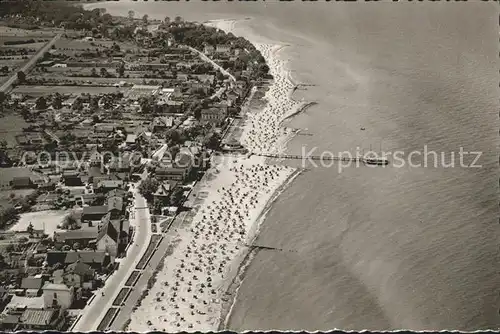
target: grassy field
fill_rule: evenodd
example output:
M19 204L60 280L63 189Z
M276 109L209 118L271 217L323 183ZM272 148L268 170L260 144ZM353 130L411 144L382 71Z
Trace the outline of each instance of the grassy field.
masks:
M16 28L10 28L6 26L0 26L0 36L12 36L26 38L26 37L33 38L49 38L53 36L54 36L54 32L50 31L36 30L37 31L32 30L28 30Z
M11 194L14 194L16 198L21 197L28 195L34 191L33 189L10 189L10 183L14 177L30 177L35 179L40 177L27 168L21 168L13 167L11 168L4 168L0 169L0 206L5 206L10 204L11 200Z
M9 168L4 168L0 169L0 181L8 180L10 181L13 177L36 176L29 168L24 168L13 167Z
M12 205L11 198L12 194L16 197L14 198L24 197L30 194L35 190L33 189L12 189L8 190L0 190L0 207L5 207L11 205Z
M0 47L2 50L9 49L18 49L20 48L33 49L37 50L44 46L47 43L45 42L38 42L34 43L24 44L6 45L0 45Z
M10 46L14 46L9 44L5 44L5 42L20 41L34 40L35 43L31 43L21 44L25 47L30 47L36 43L41 43L50 41L48 37L24 36L1 36L0 39L0 45Z
M113 93L121 91L123 92L127 89L121 89L113 87L97 87L75 86L18 86L11 92L15 93L28 94L32 96L39 96L44 95L53 94L57 92L61 94L74 94L79 95L83 93L93 94L108 93Z
M83 51L88 49L93 50L97 48L101 50L106 49L112 46L114 42L110 40L102 41L104 40L88 41L80 39L74 39L62 38L56 42L55 47L58 49L67 49L78 50ZM139 49L133 43L118 42L118 44L122 50L133 49Z
M18 145L15 136L21 133L23 128L29 126L20 115L14 114L7 114L0 118L0 138L7 141L8 147L14 147ZM3 168L0 174L0 181L4 175Z

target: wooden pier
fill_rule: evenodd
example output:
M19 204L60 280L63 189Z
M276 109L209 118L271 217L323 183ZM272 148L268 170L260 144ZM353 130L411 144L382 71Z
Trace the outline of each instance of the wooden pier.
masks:
M307 156L298 155L276 154L264 154L252 153L253 155L260 156L277 159L291 159L302 160L307 159L319 161L325 161L323 160L332 161L338 161L359 162L366 162L362 157L348 157L326 156L319 156L315 155Z
M283 252L297 252L297 250L290 250L274 247L258 245L254 244L252 245L244 244L245 246L250 248L252 250L256 249L259 250L267 250Z

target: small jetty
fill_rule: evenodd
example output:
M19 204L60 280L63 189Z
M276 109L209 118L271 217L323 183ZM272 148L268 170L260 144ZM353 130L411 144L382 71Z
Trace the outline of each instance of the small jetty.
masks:
M253 244L253 245L244 244L252 250L256 249L259 250L268 250L284 252L298 252L295 250L288 250L280 248L274 247L265 246Z
M303 160L307 159L319 161L338 161L357 162L361 162L365 164L372 165L389 165L389 161L386 157L376 158L350 157L326 156L311 155L309 156L296 155L280 154L253 153L253 155L267 157L265 158L282 159L290 159Z
M258 154L254 153L254 155L277 159L291 159L302 160L306 159L315 160L324 160L347 161L352 161L354 162L359 161L363 161L363 158L359 157L348 157L326 156L319 156L315 155L307 156L298 155L278 154Z

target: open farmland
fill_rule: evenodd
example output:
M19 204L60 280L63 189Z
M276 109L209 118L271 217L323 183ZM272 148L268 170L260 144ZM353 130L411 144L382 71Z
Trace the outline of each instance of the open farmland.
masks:
M0 207L5 207L11 205L12 205L12 196L14 196L14 198L21 198L31 194L31 193L35 191L34 189L11 189L7 190L0 190Z
M10 46L17 45L21 45L19 44L11 44L9 43L16 42L27 42L25 43L20 43L29 47L35 43L44 43L48 42L51 38L43 37L34 37L28 36L24 37L12 36L1 36L0 39L0 45Z
M66 84L72 83L79 84L88 83L92 83L98 85L112 86L123 81L130 84L144 84L144 80L150 81L151 80L156 80L160 84L164 82L168 82L171 80L165 79L154 79L132 78L110 78L88 77L74 77L60 76L40 75L31 77L35 80L46 80L46 82L62 82Z
M23 128L29 126L21 116L17 114L8 114L3 116L0 123L0 139L7 141L7 145L10 147L14 147L17 146L17 142L15 136L22 133ZM6 169L2 169L2 173L0 173L0 180L4 176L2 175Z
M30 177L33 179L41 178L40 177L28 168L12 167L8 168L3 168L1 169L0 178L0 183L3 184L6 182L10 182L14 177Z
M41 42L30 43L20 44L12 44L8 45L6 44L0 45L0 49L4 50L7 49L17 49L22 48L33 49L36 51L35 52L46 44L47 43L43 41Z
M26 38L26 37L33 38L50 38L54 36L54 31L52 30L48 31L40 30L30 30L15 28L13 28L5 26L0 26L0 36L12 36Z
M93 94L110 93L123 92L127 90L114 87L104 87L82 86L18 86L11 92L15 93L26 94L33 96L40 96L50 94L54 94L57 92L61 94L76 94L78 95L84 93Z
M105 41L101 40L97 41L78 40L74 39L61 38L55 45L55 48L67 54L72 51L75 52L80 52L84 51L89 50L95 51L97 49L101 51L109 48L113 45L113 41ZM121 50L124 51L138 50L137 46L132 45L134 44L128 43L118 42L117 44L119 45Z

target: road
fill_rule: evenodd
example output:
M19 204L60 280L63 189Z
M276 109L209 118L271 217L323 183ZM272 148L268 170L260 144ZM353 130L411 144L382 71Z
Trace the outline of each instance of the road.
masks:
M159 244L156 251L153 256L152 256L148 265L143 271L135 286L124 303L114 321L108 329L110 331L122 331L125 324L130 318L134 308L141 297L143 292L147 287L147 283L162 260L165 257L169 247L177 236L177 230L183 226L186 214L177 214L167 231L163 234L163 238ZM196 183L187 197L184 206L191 208L194 206L195 198L190 195L193 194L197 194L202 188L206 186L206 179L204 175L202 179ZM160 284L158 281L154 284Z
M144 290L147 289L147 283L162 260L165 256L169 247L172 243L177 233L175 231L181 224L181 219L174 219L170 228L164 235L164 237L159 244L155 253L151 258L149 263L143 271L133 290L130 293L128 297L125 301L114 321L108 329L110 331L122 331L125 324L130 318L134 308L142 296ZM155 284L159 284L157 281Z
M7 92L15 81L17 80L17 71L23 71L26 75L36 63L46 52L50 50L50 49L61 36L60 32L34 55L28 61L24 66L19 69L4 83L0 87L0 92Z
M153 153L152 158L153 159L157 161L161 161L162 160L164 155L168 148L168 146L167 144L163 144L158 150Z
M224 92L227 89L224 86L222 87L209 98L211 100L215 99L216 98L220 98L220 97Z
M225 75L229 76L232 81L232 83L236 82L236 81L235 77L226 70L216 63L206 55L202 52L196 49L189 46L187 46L188 49L199 54L202 59L203 60L210 63L213 66L220 71Z
M60 138L53 133L52 131L46 129L43 131L55 141L56 141L58 145L60 142Z
M150 214L145 199L137 192L137 185L135 185L133 191L135 200L134 205L133 224L135 227L134 239L128 250L126 257L121 260L119 268L105 283L105 286L100 290L96 292L96 296L92 302L82 312L82 316L72 330L83 332L90 331L94 331L102 320L107 310L111 307L114 300L148 247L152 232L151 233ZM101 293L104 292L104 297Z

